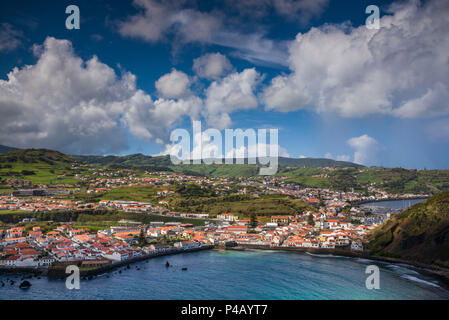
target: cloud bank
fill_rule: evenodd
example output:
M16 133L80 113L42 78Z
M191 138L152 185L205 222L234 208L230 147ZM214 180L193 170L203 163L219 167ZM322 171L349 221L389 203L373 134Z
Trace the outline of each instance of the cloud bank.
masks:
M407 118L439 116L449 114L449 39L447 35L449 31L449 2L432 0L422 4L418 1L392 4L389 9L390 15L385 15L380 19L380 30L369 30L364 25L354 28L347 24L335 25L325 25L319 28L313 28L305 34L299 33L290 46L289 67L292 72L288 75L275 77L264 91L264 101L267 110L277 110L283 112L298 110L304 108L313 109L320 113L335 113L345 117L361 117L374 114L391 115L396 117Z
M175 121L186 115L194 116L201 104L193 96L185 100L179 99L175 100L162 98L155 101L143 91L136 88L136 77L132 73L126 72L119 76L114 70L102 62L95 56L85 62L75 54L70 41L48 37L42 46L34 46L34 52L38 59L36 64L13 69L8 75L8 80L0 80L0 117L2 121L0 128L0 143L20 147L42 147L58 149L70 153L116 153L127 149L126 128L136 137L147 140L154 139L161 143L167 139L169 129ZM170 91L166 88L161 89L163 93L171 97L178 95L186 88L182 87Z

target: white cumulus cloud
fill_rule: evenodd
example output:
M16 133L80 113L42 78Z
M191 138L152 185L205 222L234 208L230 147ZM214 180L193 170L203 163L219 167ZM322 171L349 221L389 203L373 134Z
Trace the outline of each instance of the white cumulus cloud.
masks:
M187 74L181 71L175 70L177 69L172 69L170 73L166 74L161 77L156 81L155 85L159 93L168 98L179 98L184 96L189 93L190 80Z
M308 107L323 113L337 113L345 117L360 117L372 114L385 114L400 117L421 117L445 115L449 114L449 36L448 1L431 0L424 2L413 0L390 5L389 14L381 17L379 30L370 30L363 25L355 28L347 24L327 25L312 29L304 34L299 33L290 46L289 66L291 70L291 74L274 78L271 85L265 89L264 100L267 109L290 111Z
M202 56L194 60L193 69L199 77L203 78L216 80L225 74L232 70L232 66L226 56L219 53L210 53Z
M373 138L365 134L359 137L353 137L346 142L354 149L354 162L359 164L368 165L373 165L377 164L378 160L378 154L381 149L380 144Z
M260 74L253 68L249 69L246 69L239 73L237 72L231 74L219 81L213 81L206 91L205 108L206 106L206 116L208 124L218 129L223 129L229 127L231 123L230 113L240 110L255 109L258 105L258 101L254 91L261 78Z
M92 153L96 154L117 153L127 149L126 128L134 135L143 139L154 139L160 142L167 141L169 127L184 115L195 116L201 103L194 98L183 100L174 100L160 99L155 101L143 91L136 88L136 76L126 71L119 77L113 69L103 63L95 56L85 62L75 54L70 41L48 37L42 46L34 46L34 52L37 57L36 64L13 69L8 75L7 80L0 80L0 143L20 147L40 147L51 148L70 153Z

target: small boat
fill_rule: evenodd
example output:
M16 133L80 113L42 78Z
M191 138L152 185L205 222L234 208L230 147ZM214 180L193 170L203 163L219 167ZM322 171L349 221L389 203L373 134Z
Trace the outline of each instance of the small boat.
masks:
M187 267L183 267L182 270L183 271L187 271L189 269Z
M28 281L26 280L22 282L19 286L20 289L29 289L27 288L31 287L31 283Z
M167 268L171 266L170 265L168 261L167 261L165 265Z

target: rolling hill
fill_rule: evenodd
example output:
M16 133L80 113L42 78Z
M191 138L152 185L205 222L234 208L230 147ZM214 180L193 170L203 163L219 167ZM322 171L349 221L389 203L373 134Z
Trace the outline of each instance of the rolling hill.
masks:
M172 172L200 176L237 178L242 177L258 177L259 164L190 164L173 165L169 156L149 156L141 154L137 154L122 156L68 156L56 151L43 149L16 149L0 156L0 178L4 179L13 177L24 178L36 183L56 182L62 179L59 175L74 176L70 169L75 162L87 164L97 167L108 167L112 169L131 169ZM298 184L304 187L330 188L334 190L367 192L369 186L393 193L435 194L449 188L449 170L423 170L396 168L365 167L352 163L325 159L305 158L297 159L280 157L279 162L279 168L276 176L285 178L286 182Z
M311 168L328 167L337 168L342 167L361 168L365 166L351 162L332 160L334 159L320 158L293 158L279 157L279 167L304 168Z
M42 149L16 149L0 156L0 182L8 179L21 179L28 180L36 184L49 184L76 183L77 181L73 176L78 171L73 169L74 159L57 151Z
M131 154L133 155L117 156L71 156L75 159L81 162L92 164L105 165L111 166L112 165L118 165L130 168L149 166L155 166L168 167L173 166L169 155L159 156L149 156L141 154ZM314 168L323 167L349 167L360 168L365 166L349 162L339 161L330 159L314 158L294 158L278 157L278 165L281 167ZM244 163L248 165L248 159L243 159Z
M399 258L423 263L449 267L449 190L440 193L430 198L426 201L415 205L392 217L373 231L370 241L366 247L373 255Z

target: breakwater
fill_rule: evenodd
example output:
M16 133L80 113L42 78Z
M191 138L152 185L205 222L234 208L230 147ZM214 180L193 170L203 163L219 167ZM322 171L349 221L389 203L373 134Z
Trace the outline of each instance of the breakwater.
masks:
M45 275L47 275L48 269L43 267L2 267L4 266L0 267L0 274L32 274L36 276Z
M125 267L131 264L153 258L172 255L213 249L214 245L204 245L200 247L186 249L176 248L172 248L164 252L160 252L148 254L122 261L116 261L118 262L111 261L111 263L103 266L86 269L80 268L80 276L85 277L89 277L113 271L113 270L121 267ZM76 262L65 262L65 263L53 265L47 268L42 267L38 268L26 267L0 267L0 274L27 274L42 275L57 279L65 278L68 276L65 272L67 266L71 264L76 264Z
M200 251L213 249L215 247L212 245L205 245L200 247L194 248L184 249L172 248L168 251L149 254L144 255L130 259L122 261L117 262L113 262L107 265L87 270L80 269L80 276L85 277L90 277L109 272L121 267L125 267L131 264L153 258L172 255L183 253L195 252ZM67 277L65 270L66 265L61 268L57 266L53 267L53 266L48 269L48 274L47 274L49 278L63 278Z

